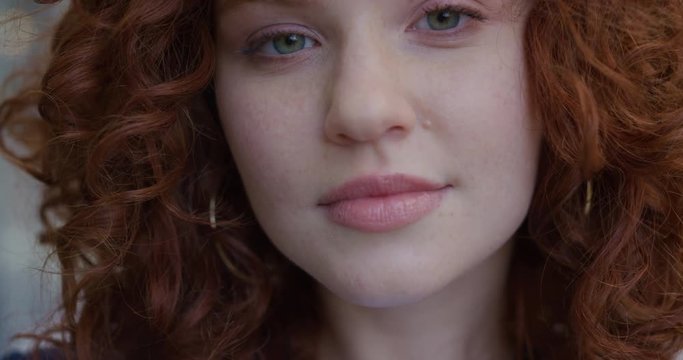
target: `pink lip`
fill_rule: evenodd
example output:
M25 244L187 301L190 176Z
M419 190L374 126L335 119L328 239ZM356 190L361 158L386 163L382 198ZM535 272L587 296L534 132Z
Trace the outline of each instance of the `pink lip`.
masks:
M319 205L325 207L330 220L344 226L367 232L385 232L397 229L418 221L438 207L449 185L435 183L422 178L401 174L378 176L366 176L352 180L331 191L321 198Z

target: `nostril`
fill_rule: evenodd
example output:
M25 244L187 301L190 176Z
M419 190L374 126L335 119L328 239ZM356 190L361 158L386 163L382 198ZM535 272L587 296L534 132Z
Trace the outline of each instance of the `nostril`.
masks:
M347 135L343 133L338 133L337 136L336 135L338 141L343 144L347 144L353 141L352 140L348 135Z
M386 135L390 137L393 137L404 136L406 132L407 132L405 127L401 126L393 126L386 131Z

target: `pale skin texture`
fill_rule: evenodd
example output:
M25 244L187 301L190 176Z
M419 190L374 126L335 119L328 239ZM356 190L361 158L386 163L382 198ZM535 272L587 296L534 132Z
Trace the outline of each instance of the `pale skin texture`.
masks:
M526 9L513 7L510 0L321 0L292 5L273 2L256 2L218 9L216 96L224 131L259 223L279 250L318 281L327 322L319 353L319 359L511 359L509 342L503 335L504 291L514 234L525 218L534 189L541 138L540 126L531 119L526 98L523 38ZM329 221L318 202L328 190L358 176L398 173L416 175L451 186L438 209L417 222L391 232L371 233L345 227ZM276 52L272 42L264 42L251 57L240 52L249 37L268 29L297 33L309 37L304 48L285 56ZM461 6L482 14L483 22L463 15L458 27L446 30L426 29L423 8L430 5Z

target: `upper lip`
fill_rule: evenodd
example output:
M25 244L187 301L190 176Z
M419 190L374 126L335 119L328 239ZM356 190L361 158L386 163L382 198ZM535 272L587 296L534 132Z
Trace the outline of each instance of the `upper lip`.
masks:
M438 190L448 186L448 185L437 183L420 177L403 174L364 176L356 178L344 183L328 192L320 199L319 205L327 205L341 201L369 197L378 197L411 192L429 191Z

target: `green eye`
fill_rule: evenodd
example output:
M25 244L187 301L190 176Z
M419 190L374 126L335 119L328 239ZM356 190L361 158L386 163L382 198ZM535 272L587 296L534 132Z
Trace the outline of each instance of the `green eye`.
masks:
M273 38L272 44L277 53L284 55L293 53L301 50L305 48L306 44L306 40L305 36L297 34L291 33L290 34L286 34Z
M447 9L443 10L433 11L427 14L427 23L430 29L435 30L445 30L457 27L460 22L461 14L457 12L450 10Z

